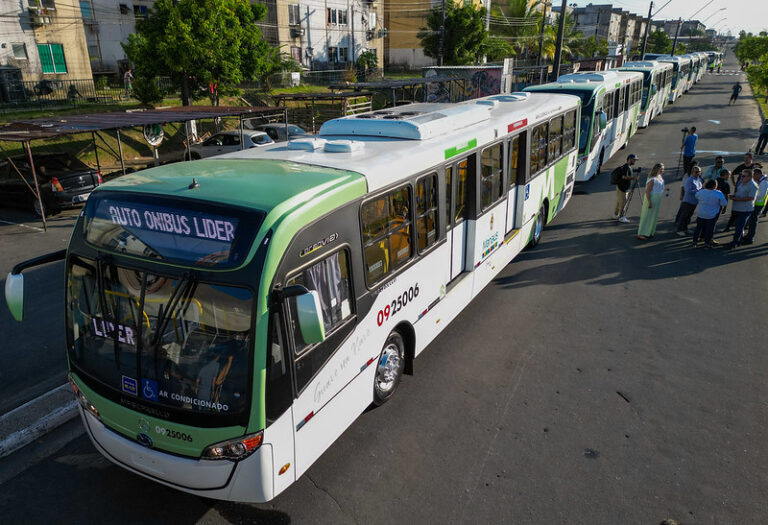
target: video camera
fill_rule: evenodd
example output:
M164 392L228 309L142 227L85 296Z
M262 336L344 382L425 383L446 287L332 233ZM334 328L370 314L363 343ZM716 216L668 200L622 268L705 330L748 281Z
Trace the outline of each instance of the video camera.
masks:
M684 133L688 133L690 131L688 127L685 127L681 129L681 132Z

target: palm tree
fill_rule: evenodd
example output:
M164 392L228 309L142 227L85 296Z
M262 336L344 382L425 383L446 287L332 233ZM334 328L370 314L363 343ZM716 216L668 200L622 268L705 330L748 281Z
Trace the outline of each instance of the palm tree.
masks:
M506 5L493 5L491 9L491 28L493 33L503 39L509 41L516 53L526 55L538 41L537 36L540 30L541 15L537 8L541 5L541 0L535 0L531 3L527 0L506 0Z

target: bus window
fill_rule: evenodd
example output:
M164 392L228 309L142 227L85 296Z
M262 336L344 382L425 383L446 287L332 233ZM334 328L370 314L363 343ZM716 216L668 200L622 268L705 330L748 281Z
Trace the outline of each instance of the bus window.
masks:
M550 120L548 139L548 157L550 162L553 162L560 157L562 150L562 141L563 119L562 115Z
M500 199L503 195L502 180L503 152L503 144L499 143L483 150L481 157L481 209L485 210Z
M467 159L463 159L457 166L456 197L456 208L454 216L454 223L457 223L463 220L467 217L468 209L468 197L469 199L468 188L469 163Z
M575 145L576 114L576 110L572 110L565 114L564 119L563 144L562 148L563 152L567 152L572 149Z
M624 91L623 104L624 108L629 108L634 102L634 97L635 83L631 83Z
M275 420L290 407L292 400L291 382L289 374L290 365L286 361L286 351L279 314L273 314L271 318L269 352L267 352L266 387L266 395L265 402L267 419L271 421Z
M390 272L411 257L412 253L411 236L411 215L410 211L411 193L410 187L403 187L363 204L361 211L367 282L372 284Z
M613 113L614 105L614 92L609 92L611 93L606 93L603 99L603 105L606 116L607 121L610 122L614 117L614 111Z
M547 150L548 124L546 122L535 127L532 132L530 160L531 165L530 172L531 176L540 170L546 167L547 161Z
M508 147L509 155L508 178L508 188L518 183L518 178L520 175L519 167L520 165L521 149L520 145L521 139L525 135L521 134L512 138Z
M286 286L302 285L311 291L318 291L324 326L326 334L330 334L345 321L350 318L353 312L348 260L348 256L345 249L334 253L290 278L286 281ZM293 336L295 355L300 356L311 347L303 340L297 319L296 297L288 299L288 305L292 321L290 325ZM309 375L299 372L301 367L297 366L297 376L303 376L308 380L313 375L315 370ZM321 344L317 346L329 346Z
M434 245L438 238L437 231L437 174L433 173L418 180L416 186L416 217L417 245L419 253Z
M623 112L624 108L624 104L625 94L627 90L626 85L615 92L614 111L614 116L619 116Z

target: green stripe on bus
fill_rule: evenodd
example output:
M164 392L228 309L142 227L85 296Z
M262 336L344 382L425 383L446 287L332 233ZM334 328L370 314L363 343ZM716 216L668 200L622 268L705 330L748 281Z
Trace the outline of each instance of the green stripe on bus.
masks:
M474 138L470 140L463 146L456 146L445 150L445 158L446 160L454 156L474 148L477 146L477 140L478 139Z

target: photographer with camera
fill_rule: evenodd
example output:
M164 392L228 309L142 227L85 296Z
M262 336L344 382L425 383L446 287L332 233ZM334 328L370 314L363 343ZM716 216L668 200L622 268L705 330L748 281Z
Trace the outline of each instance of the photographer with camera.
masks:
M616 185L616 203L614 213L614 218L623 223L630 223L629 219L625 217L626 212L628 195L632 181L637 181L637 176L634 172L633 166L638 158L634 153L627 156L625 164L616 168L611 174L611 184Z
M695 125L690 128L684 128L681 130L685 135L681 147L683 158L683 168L684 174L690 175L691 173L692 163L696 153L695 149L698 138Z

